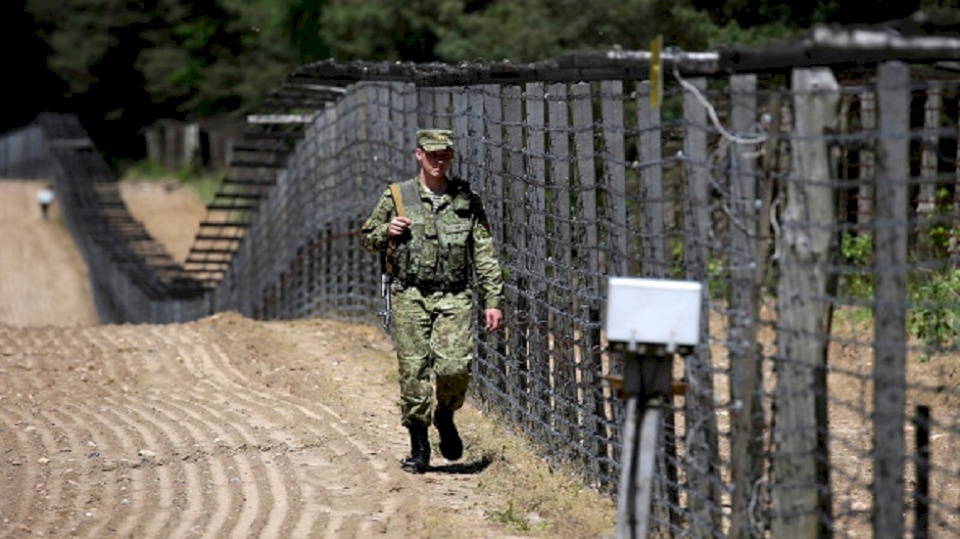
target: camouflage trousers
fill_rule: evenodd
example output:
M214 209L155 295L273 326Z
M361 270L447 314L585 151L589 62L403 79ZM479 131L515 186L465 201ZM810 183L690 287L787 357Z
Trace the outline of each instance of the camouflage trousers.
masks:
M399 368L400 406L403 425L408 427L420 423L428 426L431 422L435 378L436 405L456 410L462 407L470 379L470 367L473 351L471 324L472 308L472 293L468 290L453 293L440 291L424 293L412 286L393 293L393 317Z

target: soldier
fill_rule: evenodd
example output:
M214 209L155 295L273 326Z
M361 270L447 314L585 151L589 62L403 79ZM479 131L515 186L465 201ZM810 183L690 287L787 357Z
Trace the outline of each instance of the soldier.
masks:
M469 382L473 345L471 324L473 289L477 286L484 309L485 328L489 333L498 330L504 321L501 306L503 285L502 274L481 201L464 180L446 177L454 156L451 130L427 129L417 131L417 146L413 153L421 168L418 176L386 189L361 230L363 246L371 252L386 252L393 276L390 286L399 369L402 424L410 431L411 456L402 462L403 469L412 473L423 473L428 469L431 450L428 430L431 420L440 435L440 453L450 461L462 458L463 445L453 420L454 412L462 407Z

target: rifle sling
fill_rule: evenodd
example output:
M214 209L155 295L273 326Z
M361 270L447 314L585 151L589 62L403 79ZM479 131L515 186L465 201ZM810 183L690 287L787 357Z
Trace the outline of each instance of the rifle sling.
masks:
M404 207L400 186L398 183L391 183L389 187L390 187L391 193L394 200L397 215L402 217L405 216L405 212Z
M400 184L398 183L391 183L389 186L394 202L397 215L402 217L406 216ZM385 255L385 269L387 274L392 277L394 272L392 261L392 253L395 248L395 241L392 237L388 242L387 249Z

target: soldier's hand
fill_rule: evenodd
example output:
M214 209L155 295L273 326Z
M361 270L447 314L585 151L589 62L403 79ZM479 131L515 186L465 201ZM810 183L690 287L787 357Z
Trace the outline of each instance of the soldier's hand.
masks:
M485 310L485 314L486 330L489 332L497 331L502 326L503 320L503 314L500 309L492 308Z
M398 216L391 221L388 226L387 232L390 237L400 237L407 233L411 224L411 220L406 217Z

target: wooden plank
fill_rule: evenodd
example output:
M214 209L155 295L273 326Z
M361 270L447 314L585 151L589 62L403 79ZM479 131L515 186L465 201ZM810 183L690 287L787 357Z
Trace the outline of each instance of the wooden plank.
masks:
M418 127L418 121L417 117L419 104L419 99L417 87L411 83L403 85L402 95L403 108L401 112L402 124L405 128L402 130L403 142L401 147L405 149L409 161L410 178L415 175L417 168L416 161L412 159L412 154L417 142L416 131Z
M416 110L417 118L417 129L433 127L435 119L435 105L434 96L435 92L434 88L428 88L417 86L417 90L418 102Z
M509 378L508 392L511 396L510 408L514 421L521 425L523 420L520 407L525 399L529 383L529 352L528 343L529 321L529 276L526 234L527 220L524 149L522 88L518 86L505 86L502 93L504 111L506 167L504 194L509 202L504 205L504 226L511 239L504 244L509 277L505 285L506 298L515 315L507 339L508 374Z
M413 178L413 173L406 174L402 173L407 169L412 171L414 167L408 164L413 158L414 144L408 145L410 138L408 131L416 131L415 123L409 121L410 112L406 109L407 103L406 97L413 89L402 83L391 83L390 88L389 144L390 150L387 157L388 176L383 178L383 182L396 182L406 180L408 175ZM371 195L377 200L386 188L386 183L382 183L371 189Z
M873 520L875 536L902 537L904 533L905 378L907 284L905 270L907 266L908 195L909 191L910 75L908 66L901 62L886 62L879 67L878 98L880 109L879 142L879 164L876 197L875 259L876 301L875 313L874 448Z
M531 397L538 430L545 431L544 427L550 423L551 409L550 367L548 353L548 327L546 320L549 309L546 303L546 197L544 187L546 183L546 141L545 94L544 83L525 84L525 132L527 159L527 200L528 268L530 272L529 337L531 380Z
M478 191L484 199L482 189L484 182L484 144L485 140L484 93L482 88L472 87L467 96L467 110L466 135L469 141L467 148L463 153L464 158L470 162L470 166L467 177L474 189Z
M640 167L640 186L639 201L641 252L641 277L664 278L667 274L667 249L665 225L666 204L662 176L662 152L660 108L651 109L649 105L650 93L650 81L637 82L637 96L636 105L638 120L638 151Z
M431 125L424 126L424 128L449 129L453 128L451 115L452 113L452 90L449 86L434 89L434 114Z
M870 225L874 209L874 190L876 155L869 144L859 152L860 166L858 188L858 210L857 223L863 225ZM876 127L876 97L872 88L859 92L860 107L859 112L861 126L864 133L871 133Z
M731 401L741 405L732 412L731 472L733 487L732 522L729 537L746 539L754 535L751 527L753 486L760 478L763 471L762 451L763 413L760 400L761 374L760 353L757 342L760 291L755 279L755 267L759 244L757 193L757 145L734 143L730 145L731 157L730 197L729 204L733 225L729 227L730 243L729 261L731 278L730 283L728 346L729 353ZM738 75L731 77L730 86L732 104L731 127L735 135L756 132L757 112L756 75Z
M779 298L791 298L779 303L778 337L779 341L778 385L774 395L774 444L777 449L771 456L772 532L774 537L811 538L827 533L830 525L830 489L825 436L826 424L817 423L826 407L826 390L824 377L826 309L821 299L826 295L828 265L834 244L836 218L834 189L827 145L823 133L838 124L839 86L829 69L796 69L793 75L795 137L792 144L792 179L785 186L785 203L781 218Z
M711 405L714 401L712 366L708 344L709 330L708 309L703 309L700 324L701 331L700 346L684 358L685 373L689 386L684 400L686 429L684 443L685 456L683 466L687 480L685 485L690 531L694 537L710 536L720 525L717 467L719 460L716 417ZM708 161L707 136L707 113L705 105L688 89L684 94L684 205L684 242L683 251L687 280L708 283L708 247L707 240L710 236L710 172L705 165ZM687 81L702 93L706 90L707 82L702 77ZM709 305L709 286L703 286L703 305Z
M567 439L576 435L576 426L580 423L578 406L572 316L574 309L573 295L579 286L573 270L571 212L571 198L572 192L570 168L571 157L569 135L570 131L567 86L561 83L555 83L548 86L548 110L550 159L549 170L550 185L549 192L550 215L553 233L547 240L547 247L554 274L551 280L550 301L557 308L551 311L550 325L552 329L553 385L558 401L554 418L554 430Z
M452 88L452 128L455 139L456 157L450 171L452 176L459 177L469 181L473 177L472 162L469 158L471 141L469 130L469 95L466 87Z
M920 180L917 211L920 218L921 226L924 226L923 220L935 212L938 164L939 135L940 119L943 97L943 91L942 84L937 81L929 81L927 89L927 96L924 107L924 124L923 149L921 157Z
M487 202L486 209L491 226L491 230L495 243L501 247L501 261L506 264L506 246L504 242L505 227L504 218L503 157L503 110L502 87L498 85L482 86L484 95L483 104L485 123L486 142L484 150L485 162L488 167L484 170L482 191ZM483 338L488 351L487 360L497 375L491 380L496 395L505 395L507 388L505 351L507 335L511 330L506 329L493 334L485 334ZM512 324L512 320L507 320L507 328ZM506 305L507 309L512 310L513 305Z
M394 180L396 172L392 161L398 160L404 156L411 160L412 149L405 152L398 152L393 148L394 136L392 129L392 113L394 86L388 83L378 83L372 96L375 103L372 119L373 127L371 134L373 141L372 155L370 157L370 173L360 180L358 193L355 230L359 231L372 209L385 185ZM361 297L368 298L364 302L367 307L362 309L363 319L374 320L382 302L379 292L381 279L379 259L379 254L368 253L362 244L362 240L359 235L351 239L351 249L355 250L360 278L356 289Z
M627 246L626 173L624 108L623 80L610 80L600 82L603 153L603 207L607 247L606 274L624 276L629 274L627 262L629 255Z
M503 245L504 232L503 219L503 187L502 182L503 160L503 105L501 97L501 86L484 86L484 114L487 119L486 126L486 137L485 160L488 165L485 171L482 190L489 195L485 197L490 203L486 209L489 217L494 238L498 245Z
M464 177L482 199L489 218L490 207L493 202L485 191L487 171L485 158L486 122L484 116L484 93L481 87L472 87L466 96L466 130L464 134L466 139L466 148L461 142L460 159L469 162L469 176ZM496 379L497 375L493 365L493 354L488 354L486 346L492 336L485 332L480 332L480 338L474 340L476 358L475 367L477 375L476 379L478 383L473 386L474 391L478 392L481 400L487 400L490 396L485 382ZM502 247L496 244L498 250Z
M336 139L333 172L330 178L331 183L328 196L332 198L334 193L354 178L354 150L353 127L356 117L356 103L355 86L351 86L343 98L338 103L338 112L336 131ZM335 242L331 247L334 252L332 259L333 272L331 282L331 305L338 313L344 306L342 300L344 293L344 289L348 279L347 255L344 251L340 250ZM331 199L331 222L334 238L339 238L346 230L340 213Z
M595 456L605 455L607 435L602 419L606 414L597 375L600 371L599 298L600 263L598 254L599 244L595 159L593 103L590 83L575 83L570 90L574 139L577 203L580 213L574 224L574 236L580 239L577 243L577 259L574 264L578 273L579 291L574 304L575 334L579 334L579 370L582 379L583 433L588 453ZM600 476L602 469L599 459L593 458L588 466L594 476Z
M937 224L934 220L936 214L937 196L938 156L940 140L939 133L943 100L943 90L942 83L931 80L928 84L927 97L924 107L924 130L920 169L920 181L917 206L917 223L915 240L919 248L919 257L924 258L934 256L930 232L931 228Z
M599 250L601 272L607 276L625 276L629 274L627 241L625 137L623 80L607 80L599 83L599 94L601 118L601 153L602 173L599 191L599 207L601 228L601 243L605 247ZM621 423L623 414L622 401L614 398L614 392L604 383L602 399L610 405L604 409L603 417L607 417L613 425ZM610 354L600 352L598 356L597 372L605 376L613 373ZM600 279L598 291L600 297L607 297L606 279ZM618 444L614 444L614 459L619 461ZM614 433L611 429L606 435L609 440Z

